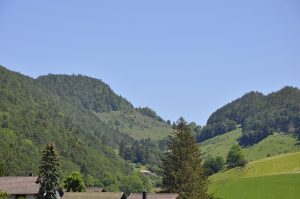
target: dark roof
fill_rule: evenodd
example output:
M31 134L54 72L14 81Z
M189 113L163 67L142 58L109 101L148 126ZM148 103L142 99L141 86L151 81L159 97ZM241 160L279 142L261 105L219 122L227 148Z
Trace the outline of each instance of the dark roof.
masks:
M62 198L63 199L120 199L124 198L124 193L110 192L65 192Z
M147 199L176 199L179 195L174 193L147 193ZM143 194L141 193L133 193L129 195L127 199L143 199Z
M9 194L16 194L33 195L38 193L39 189L39 185L35 183L37 179L37 177L0 177L0 190L8 193Z

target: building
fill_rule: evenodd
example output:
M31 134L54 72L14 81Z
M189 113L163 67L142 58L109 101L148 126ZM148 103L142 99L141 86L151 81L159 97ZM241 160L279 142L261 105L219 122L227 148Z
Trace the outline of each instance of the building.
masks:
M146 192L142 193L133 193L128 196L127 199L175 199L180 195L173 193L149 193Z
M37 194L39 190L39 185L35 183L37 179L37 177L27 176L29 177L0 177L0 190L7 193L9 195L9 199L18 199L18 198L23 196L24 197L27 199L33 199L35 198L35 194Z
M35 199L35 195L39 192L39 184L36 183L37 177L29 176L25 176L27 177L0 177L0 190L7 193L9 197L9 199L16 199L20 198L31 199ZM58 192L57 193L57 197L60 198L60 196Z
M125 194L121 192L122 193L114 192L65 192L62 198L63 199L126 199Z

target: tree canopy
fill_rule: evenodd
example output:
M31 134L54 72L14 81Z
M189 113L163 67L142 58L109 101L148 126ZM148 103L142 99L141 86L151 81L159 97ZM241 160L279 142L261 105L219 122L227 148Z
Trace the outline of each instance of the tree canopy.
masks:
M206 177L201 163L202 159L201 154L199 148L196 143L195 139L186 121L182 118L180 118L177 123L174 127L174 131L172 136L170 136L168 146L168 152L166 152L164 157L162 160L163 176L163 180L162 185L165 192L179 193L182 199L202 199L207 198L207 190L208 182Z
M245 166L247 162L241 149L239 145L233 145L229 151L227 157L226 161L227 165L227 168L232 168L240 166Z
M67 189L67 192L71 192L69 191L76 192L84 192L86 191L86 187L84 183L82 175L79 172L75 171L76 172L72 172L72 174L68 176L67 177L64 181L64 188Z
M37 195L37 199L56 199L57 197L57 190L60 189L60 185L59 181L60 173L59 175L60 169L60 165L58 157L58 155L53 144L52 143L48 143L43 153L41 164L39 168L39 173L38 178L36 183L40 184L40 186L39 191Z

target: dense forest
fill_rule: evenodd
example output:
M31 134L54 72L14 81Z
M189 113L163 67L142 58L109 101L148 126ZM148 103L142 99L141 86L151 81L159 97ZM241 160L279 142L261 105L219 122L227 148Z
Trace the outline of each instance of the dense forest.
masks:
M206 125L197 136L199 142L235 129L240 125L242 126L243 134L239 141L243 145L250 145L258 142L275 132L290 133L294 133L295 135L300 136L300 91L298 88L286 87L276 92L274 92L266 96L258 92L251 92L219 109L210 116Z
M92 176L96 179L103 179L104 175L109 175L113 173L117 173L126 175L132 172L133 168L130 164L130 162L140 163L153 165L159 162L159 142L155 142L149 139L145 140L136 140L128 135L108 126L94 112L134 109L132 105L125 99L117 95L105 84L102 81L78 75L53 75L45 76L35 79L8 70L0 66L0 150L0 165L3 165L3 171L2 175L26 175L28 170L32 170L37 174L41 151L47 142L51 141L55 143L61 158L63 176L69 175L74 170L80 171L84 176ZM120 146L125 146L125 148L130 148L130 158L125 158L123 152L119 153ZM154 117L153 114L148 117ZM144 111L146 115L148 111Z

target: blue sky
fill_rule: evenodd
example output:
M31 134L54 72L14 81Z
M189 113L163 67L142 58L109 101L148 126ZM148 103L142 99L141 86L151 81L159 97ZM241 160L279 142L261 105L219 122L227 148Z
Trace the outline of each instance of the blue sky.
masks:
M300 2L296 0L273 0L225 1L221 0L203 1L188 1L164 0L140 1L90 0L86 1L62 0L40 1L0 0L0 64L12 70L34 77L50 73L83 74L101 79L110 85L115 92L125 97L136 106L149 106L165 119L175 120L180 116L184 116L187 120L204 124L211 113L218 108L252 90L260 91L266 94L279 89L286 85L300 87Z

